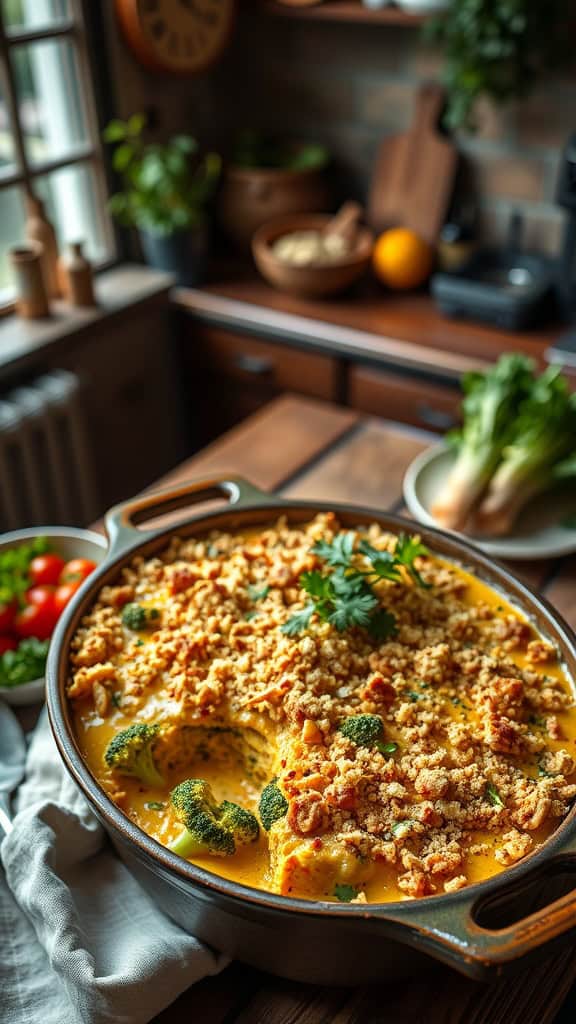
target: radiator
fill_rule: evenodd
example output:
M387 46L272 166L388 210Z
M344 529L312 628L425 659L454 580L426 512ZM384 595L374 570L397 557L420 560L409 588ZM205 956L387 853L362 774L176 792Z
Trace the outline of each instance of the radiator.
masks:
M28 526L86 524L97 516L99 508L94 472L81 403L81 386L77 377L68 371L58 370L37 378L28 385L12 390L0 398L0 532Z

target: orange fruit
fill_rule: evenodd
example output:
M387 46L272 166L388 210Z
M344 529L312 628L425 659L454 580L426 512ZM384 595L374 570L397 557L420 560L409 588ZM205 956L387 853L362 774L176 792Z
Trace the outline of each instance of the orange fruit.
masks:
M434 256L434 248L408 228L397 227L386 231L379 236L374 247L372 259L374 271L379 280L389 288L395 290L401 290L417 288L427 280L433 268Z

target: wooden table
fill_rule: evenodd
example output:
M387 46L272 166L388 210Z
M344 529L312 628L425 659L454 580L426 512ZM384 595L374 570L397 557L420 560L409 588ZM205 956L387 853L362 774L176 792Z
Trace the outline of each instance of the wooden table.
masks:
M570 948L552 960L545 960L514 977L487 986L461 977L440 965L427 976L359 989L325 989L281 980L236 963L220 975L193 986L156 1019L157 1024L171 1024L190 1019L201 1024L293 1024L441 1024L551 1024L576 975L576 951ZM289 396L281 397L178 468L159 483L164 486L195 477L228 471L244 476L261 487L289 497L354 502L390 511L402 511L401 485L405 469L414 456L435 440L434 436L307 399ZM576 626L576 590L574 583L575 559L558 562L523 563L513 568L539 590Z

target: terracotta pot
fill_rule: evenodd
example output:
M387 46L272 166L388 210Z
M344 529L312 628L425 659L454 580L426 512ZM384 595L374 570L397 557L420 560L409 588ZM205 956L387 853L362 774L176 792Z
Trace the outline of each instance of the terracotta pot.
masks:
M143 496L114 508L105 518L110 544L107 558L83 584L60 618L51 642L47 666L48 710L57 746L67 768L109 834L118 852L160 908L198 938L235 958L283 976L319 984L357 984L419 972L433 958L476 978L489 977L550 954L573 939L576 928L576 891L539 901L536 909L525 901L528 883L539 883L573 872L576 864L576 805L538 850L495 876L453 893L397 902L366 904L343 904L286 897L240 884L185 861L144 832L116 806L91 774L76 741L70 705L66 696L71 639L103 585L113 583L136 555L149 558L167 546L173 536L188 537L220 530L246 530L269 524L281 515L294 524L306 522L318 512L334 511L345 528L373 522L394 533L412 530L413 523L374 509L312 501L287 501L264 493L238 478L190 481L174 489ZM558 648L569 675L576 675L576 638L556 611L519 579L466 542L432 528L418 526L423 542L435 553L470 570L509 599ZM173 525L144 529L135 527L160 514L216 498L229 499L227 508L201 512ZM509 914L508 900L513 897L519 902L513 919L496 917L501 909Z
M330 193L323 168L303 170L294 170L259 168L247 168L230 165L225 172L219 199L219 218L221 226L229 239L241 250L248 251L255 231L267 222L279 217L294 213L314 212L327 210L330 206Z
M327 215L312 215L307 214L281 218L265 225L256 232L252 245L253 256L258 268L267 281L280 290L305 298L318 298L338 293L349 287L363 275L369 265L373 246L373 234L366 228L359 228L354 249L347 257L333 263L316 266L295 266L279 260L273 251L272 244L283 235L302 230L323 230L332 218Z

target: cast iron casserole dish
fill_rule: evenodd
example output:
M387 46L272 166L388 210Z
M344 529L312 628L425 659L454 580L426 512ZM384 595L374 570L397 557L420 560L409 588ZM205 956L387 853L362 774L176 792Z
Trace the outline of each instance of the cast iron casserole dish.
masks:
M137 554L147 558L166 546L172 536L186 537L217 529L232 531L268 524L283 514L293 523L303 523L319 512L334 511L344 527L375 522L394 533L414 527L399 517L360 507L311 502L289 502L265 494L243 480L232 478L194 482L118 505L107 514L106 524L110 542L108 557L85 582L57 626L49 656L47 674L49 719L64 763L90 803L123 860L161 908L187 930L231 956L288 978L323 984L357 984L421 970L433 957L470 976L482 978L523 963L546 947L547 952L576 931L576 888L514 922L495 928L499 907L518 901L527 890L560 874L571 875L576 869L576 805L553 834L538 851L494 877L454 893L402 902L357 905L297 900L246 887L208 872L176 856L131 822L104 793L85 764L75 740L72 718L65 692L71 637L102 586L115 580L119 572ZM530 618L539 631L558 646L569 677L576 679L576 638L553 608L507 571L464 542L434 529L418 528L423 540L434 552L463 565L505 595ZM174 526L138 531L135 524L187 505L227 497L228 508L197 514Z

